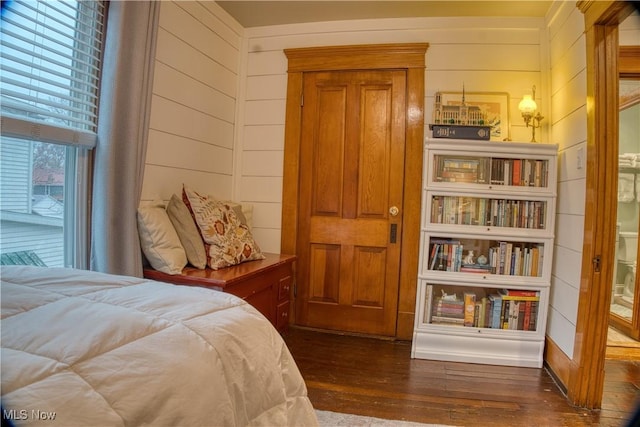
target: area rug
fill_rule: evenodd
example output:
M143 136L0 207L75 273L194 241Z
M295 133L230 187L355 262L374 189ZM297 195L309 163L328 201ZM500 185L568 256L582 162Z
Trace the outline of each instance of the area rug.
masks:
M390 420L378 418L348 414L339 413L327 411L316 410L318 422L320 427L448 427L441 424L426 424L407 421L395 420Z

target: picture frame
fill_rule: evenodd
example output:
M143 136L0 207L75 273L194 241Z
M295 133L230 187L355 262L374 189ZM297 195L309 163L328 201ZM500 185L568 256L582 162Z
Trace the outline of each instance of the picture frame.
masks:
M622 111L635 105L640 103L640 84L638 80L626 79L620 79L619 84L619 110Z
M469 92L465 91L464 94L466 104L480 107L486 113L488 124L491 128L490 141L511 141L510 116L510 97L508 92ZM441 98L442 105L460 105L462 101L463 92L451 91L441 91Z

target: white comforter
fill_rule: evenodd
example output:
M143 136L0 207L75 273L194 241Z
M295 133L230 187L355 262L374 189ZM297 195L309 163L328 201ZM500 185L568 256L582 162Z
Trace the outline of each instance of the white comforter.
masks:
M79 270L13 266L1 268L1 345L2 404L4 413L18 425L39 422L46 425L81 426L221 426L266 425L271 426L318 425L300 373L280 335L257 310L234 296L201 288L178 286L130 277L109 275Z

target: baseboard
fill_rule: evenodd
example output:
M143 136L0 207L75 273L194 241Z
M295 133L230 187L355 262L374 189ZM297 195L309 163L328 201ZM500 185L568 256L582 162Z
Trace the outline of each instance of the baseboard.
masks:
M622 345L608 345L606 350L606 354L605 359L616 360L640 361L640 347L634 347Z
M558 385L566 395L568 388L571 369L571 360L549 336L545 336L544 365L556 381Z

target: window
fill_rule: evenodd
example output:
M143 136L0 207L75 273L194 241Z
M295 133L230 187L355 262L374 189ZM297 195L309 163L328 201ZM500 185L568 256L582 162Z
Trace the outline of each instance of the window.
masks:
M50 266L87 268L88 220L89 155L96 143L99 82L104 31L105 3L101 1L55 1L3 1L0 31L0 110L1 114L0 143L0 251L3 263L26 263Z

